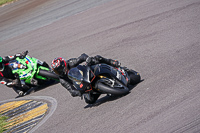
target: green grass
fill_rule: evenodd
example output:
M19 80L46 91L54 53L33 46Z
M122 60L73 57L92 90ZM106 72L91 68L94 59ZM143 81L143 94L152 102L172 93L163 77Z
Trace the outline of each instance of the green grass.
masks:
M0 0L0 6L7 3L14 1L15 0Z
M5 121L9 118L6 116L1 116L0 114L0 133L1 133L7 129L5 128L8 123Z

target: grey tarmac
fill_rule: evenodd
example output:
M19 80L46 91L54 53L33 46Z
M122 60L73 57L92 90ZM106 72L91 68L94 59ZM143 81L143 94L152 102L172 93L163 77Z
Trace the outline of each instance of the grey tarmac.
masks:
M72 133L91 132L102 133L196 133L200 132L200 57L200 1L198 0L86 0L61 0L57 1L51 0L20 0L16 2L0 8L0 48L1 56L11 55L25 50L29 50L29 55L45 61L49 64L56 57L60 56L67 59L77 57L83 53L93 56L98 54L108 58L119 60L123 66L134 69L140 73L143 81L132 89L130 94L120 98L102 95L95 105L88 105L78 97L74 98L59 84L52 85L29 95L31 96L46 96L51 97L57 100L57 109L47 121L34 132L47 133L67 132ZM0 101L14 98L16 95L13 90L1 85L0 90Z

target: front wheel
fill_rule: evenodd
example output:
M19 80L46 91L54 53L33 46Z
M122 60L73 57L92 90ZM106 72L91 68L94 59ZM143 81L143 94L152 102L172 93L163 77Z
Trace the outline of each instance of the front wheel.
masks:
M115 85L113 87L105 83L101 82L99 82L97 81L95 85L95 86L100 92L108 94L119 95L124 95L129 93L129 88L125 86L118 81L115 81Z
M44 77L53 79L58 80L59 78L59 76L52 72L45 70L40 69L39 73L37 74Z

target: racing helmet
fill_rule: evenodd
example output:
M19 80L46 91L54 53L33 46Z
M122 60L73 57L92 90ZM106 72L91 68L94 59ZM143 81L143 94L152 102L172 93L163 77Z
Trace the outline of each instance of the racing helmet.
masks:
M52 69L55 73L59 75L63 75L66 74L67 70L67 64L64 58L60 57L58 57L54 59L51 64Z

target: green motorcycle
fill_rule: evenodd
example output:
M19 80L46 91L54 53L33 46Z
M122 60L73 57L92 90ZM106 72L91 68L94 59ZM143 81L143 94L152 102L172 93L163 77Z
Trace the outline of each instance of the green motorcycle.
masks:
M48 65L48 64L33 57L27 56L27 55L22 59L21 60L18 56L15 60L10 61L9 64L12 69L12 73L16 76L16 79L19 79L19 85L14 87L13 89L16 91L19 90L23 90L23 92L27 92L19 95L25 95L29 93L33 90L31 88L45 84L49 82L50 81L54 81L59 79L59 78L51 69Z

